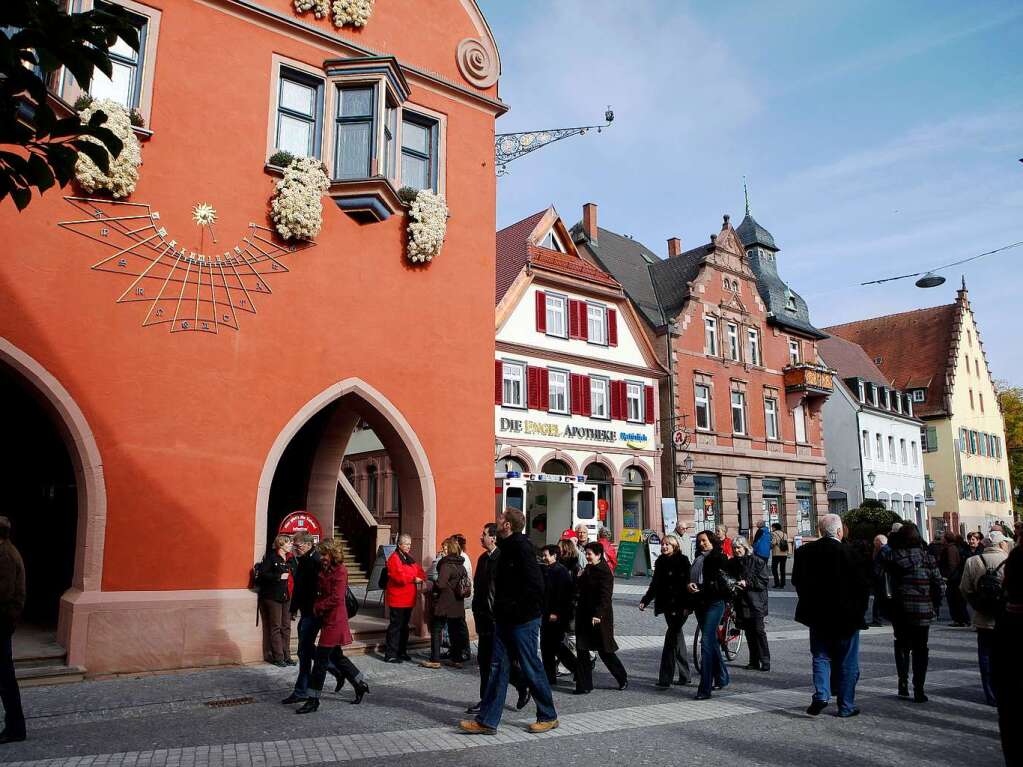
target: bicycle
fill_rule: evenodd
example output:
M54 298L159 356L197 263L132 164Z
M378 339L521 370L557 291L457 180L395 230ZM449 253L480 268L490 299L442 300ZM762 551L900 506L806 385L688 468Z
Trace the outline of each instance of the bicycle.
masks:
M725 604L725 609L717 628L717 638L725 661L733 661L740 652L743 640L742 632L736 623L734 606L730 600ZM702 632L698 623L694 635L692 651L694 668L699 674L702 667L702 651L701 646Z

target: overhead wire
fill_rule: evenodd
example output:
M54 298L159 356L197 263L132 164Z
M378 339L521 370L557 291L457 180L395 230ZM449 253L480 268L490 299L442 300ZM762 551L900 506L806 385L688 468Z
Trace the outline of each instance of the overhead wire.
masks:
M1023 246L1023 241L1019 241L995 249L953 262L931 269L914 273L864 282L860 283L861 286L884 283L923 275L939 271L966 263L1007 250L1018 247Z

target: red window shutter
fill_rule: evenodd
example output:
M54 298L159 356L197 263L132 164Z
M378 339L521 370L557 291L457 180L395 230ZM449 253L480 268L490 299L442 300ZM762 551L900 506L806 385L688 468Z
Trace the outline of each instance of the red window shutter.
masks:
M495 404L499 405L503 404L503 363L499 360L495 360Z
M527 400L529 409L546 409L546 405L542 405L540 396L541 392L540 379L541 368L530 366L527 369L527 387L528 395Z
M581 337L580 332L579 313L578 309L580 302L571 298L568 302L569 326L569 339L577 339Z
M591 388L589 376L580 376L581 399L582 401L581 410L581 414L585 416L590 416L592 413L591 398Z
M645 401L644 405L645 417L645 422L650 424L654 423L654 388L651 386L644 386Z
M535 293L536 299L536 303L535 307L536 315L536 328L538 333L546 333L546 307L545 294L542 290Z
M549 405L550 401L549 394L549 376L547 368L538 368L539 390L539 401L538 408L542 410L549 410Z
M610 381L610 395L611 417L614 420L624 420L624 416L622 406L623 402L622 389L624 386L624 382L618 381Z
M578 301L579 323L579 337L583 340L588 340L588 310L586 302L582 301Z
M617 317L617 313L615 309L609 308L607 310L607 322L608 344L613 347L618 345Z
M579 415L583 414L584 397L582 391L582 383L584 376L572 373L570 376L570 411L572 414Z

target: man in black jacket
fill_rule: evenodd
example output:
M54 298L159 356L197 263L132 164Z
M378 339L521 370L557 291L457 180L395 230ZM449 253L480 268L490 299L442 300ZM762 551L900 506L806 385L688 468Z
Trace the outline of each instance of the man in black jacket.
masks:
M541 658L548 681L553 687L557 681L557 668L559 660L572 674L576 673L576 658L564 642L565 636L573 609L574 593L574 586L571 575L565 567L559 563L560 549L555 545L548 545L542 550L543 574L545 585L545 598L540 632Z
M478 636L477 658L480 674L480 700L482 701L490 676L493 653L495 630L494 610L495 588L494 576L500 552L497 546L497 526L493 522L484 526L480 538L480 542L484 550L477 561L473 577L473 593L471 607ZM529 690L522 679L517 662L512 665L510 673L510 682L518 692L517 710L523 708L529 701ZM467 709L467 713L479 714L481 703L477 703Z
M481 704L481 708L475 719L460 721L462 731L478 734L494 734L500 722L508 686L512 658L518 660L526 683L537 706L537 721L529 725L529 732L540 733L557 728L558 721L550 686L544 673L538 650L538 639L544 592L543 577L531 543L523 531L525 527L525 515L517 509L507 509L497 519L498 545L500 552L494 574L494 602L495 634L490 676Z
M308 684L315 652L316 640L322 621L313 613L313 605L317 594L320 565L320 556L315 547L312 536L308 532L298 531L292 538L296 558L294 568L294 585L290 607L291 617L300 616L297 624L299 671L292 694L282 700L282 704L290 704L307 700L308 695ZM339 650L335 648L328 662L328 671L337 681L335 692L343 686L344 679L334 662Z
M14 665L12 642L14 632L24 609L26 598L26 581L24 564L19 552L10 540L11 524L7 517L0 516L0 697L5 711L5 726L0 735L0 743L18 742L26 740L26 727L21 698Z
M834 514L827 514L820 518L819 527L821 538L801 546L795 553L792 580L798 595L795 620L809 627L815 692L807 713L816 716L827 706L831 695L831 684L835 684L839 717L856 716L859 712L854 703L855 686L859 676L859 631L865 627L864 616L869 599L870 583L868 563L843 541L844 532L841 518Z

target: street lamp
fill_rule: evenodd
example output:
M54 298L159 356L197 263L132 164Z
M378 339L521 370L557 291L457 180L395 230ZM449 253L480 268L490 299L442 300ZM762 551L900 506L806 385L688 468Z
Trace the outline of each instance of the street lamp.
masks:
M837 475L837 471L833 468L827 472L827 476L826 483L828 488L832 488L836 486L838 481Z
M933 492L936 486L935 481L931 478L926 479L926 484L929 498L933 498Z
M691 455L686 455L682 462L682 468L676 470L676 484L680 485L684 483L686 478L692 475L693 473L695 463Z
M875 485L876 479L876 475L872 470L867 474L867 478L870 489Z

